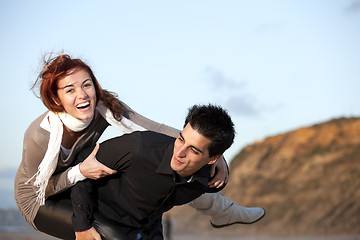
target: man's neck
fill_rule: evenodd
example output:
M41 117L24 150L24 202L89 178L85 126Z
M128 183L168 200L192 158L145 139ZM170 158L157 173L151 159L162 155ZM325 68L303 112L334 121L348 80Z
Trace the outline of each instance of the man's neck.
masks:
M176 173L180 176L184 178L188 178L192 176L194 174L186 174L182 172L176 171Z

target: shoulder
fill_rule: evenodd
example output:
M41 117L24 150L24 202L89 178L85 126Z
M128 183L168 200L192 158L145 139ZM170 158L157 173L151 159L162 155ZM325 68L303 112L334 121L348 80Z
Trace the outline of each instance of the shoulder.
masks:
M130 134L134 140L141 142L145 144L149 144L153 145L154 144L167 143L171 142L175 140L175 138L169 136L164 134L152 131L137 131Z
M143 154L157 153L161 155L168 150L170 146L174 143L175 139L166 135L159 133L151 131L139 131L128 134L131 140L127 143L131 145L134 154L139 154L143 157Z
M47 113L48 112L45 112L34 120L29 126L25 132L24 137L24 143L28 142L29 141L37 142L39 144L47 143L47 142L49 138L49 132L40 127L41 122L42 122L45 117Z
M109 139L100 144L100 148L99 151L108 152L112 152L116 151L121 152L131 152L134 154L139 153L146 154L150 151L154 151L156 149L163 149L170 144L174 142L174 138L170 137L166 135L150 131L135 131L135 132L124 134L120 136Z
M132 118L136 113L135 111L128 106L125 102L121 101L120 102L123 106L124 107L124 111L122 115L127 118L129 119L133 119Z

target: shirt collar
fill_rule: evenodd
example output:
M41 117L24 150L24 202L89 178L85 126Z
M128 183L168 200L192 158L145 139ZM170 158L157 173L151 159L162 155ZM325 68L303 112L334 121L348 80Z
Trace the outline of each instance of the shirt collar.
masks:
M171 158L172 158L174 143L174 141L173 141L167 145L164 150L164 154L163 155L160 163L156 171L159 174L164 174L173 175L174 171L172 169L170 165Z

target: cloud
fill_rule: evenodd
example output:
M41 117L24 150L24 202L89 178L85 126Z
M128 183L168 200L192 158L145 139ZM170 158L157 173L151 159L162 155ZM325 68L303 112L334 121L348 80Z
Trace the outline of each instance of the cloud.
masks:
M360 12L360 0L355 0L357 1L354 1L348 5L345 9L345 13L355 13Z
M247 93L246 85L246 81L238 81L226 76L223 72L212 67L205 67L204 74L207 85L219 92L222 99L223 104L232 114L240 116L252 117L256 117L259 115L259 111L256 109L254 97Z
M221 89L229 90L240 89L244 87L245 83L242 81L235 81L234 79L227 77L220 71L212 67L206 67L204 70L205 81L206 79L207 83L209 83L211 87L218 90Z
M256 106L255 101L250 98L252 97L238 96L232 96L227 100L226 107L228 110L237 115L251 117L258 117L260 113Z
M226 76L223 72L212 67L208 67L204 69L204 74L207 85L211 88L211 90L215 89L219 94L216 95L221 99L217 99L217 102L222 102L224 107L225 107L233 114L239 116L257 118L263 113L271 113L277 110L283 106L277 105L271 106L273 105L265 104L258 103L257 99L253 94L248 92L245 81L238 81Z

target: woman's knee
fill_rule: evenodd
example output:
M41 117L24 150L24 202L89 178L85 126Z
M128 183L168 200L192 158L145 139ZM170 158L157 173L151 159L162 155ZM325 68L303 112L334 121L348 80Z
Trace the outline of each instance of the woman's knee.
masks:
M52 236L64 239L75 239L74 232L72 226L72 208L70 199L59 199L55 200L46 200L45 206L41 206L35 218L34 223L38 230Z

